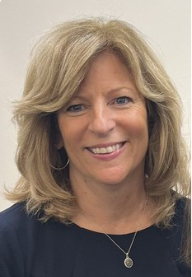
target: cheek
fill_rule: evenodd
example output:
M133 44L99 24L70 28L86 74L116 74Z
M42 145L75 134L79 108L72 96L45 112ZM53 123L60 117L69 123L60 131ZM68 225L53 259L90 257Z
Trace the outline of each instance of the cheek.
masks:
M138 122L138 124L134 124L134 126L132 128L131 136L130 138L136 147L137 144L137 147L143 149L145 152L145 150L148 146L148 130L146 122L142 121L143 122Z
M126 116L125 115L123 119L122 117L122 121L125 127L126 125L128 133L130 130L130 136L131 134L135 137L141 138L142 137L143 139L146 138L148 139L148 130L147 117L147 113L145 108L140 108L133 110Z
M62 119L58 119L58 124L60 132L64 147L66 147L66 148L71 145L73 145L73 148L79 142L84 132L83 126L82 122L77 122L77 120L72 120L64 119L60 118Z
M143 136L143 135L148 136L148 130L147 119L145 118L137 118L137 120L135 120L135 124L133 123L136 134Z

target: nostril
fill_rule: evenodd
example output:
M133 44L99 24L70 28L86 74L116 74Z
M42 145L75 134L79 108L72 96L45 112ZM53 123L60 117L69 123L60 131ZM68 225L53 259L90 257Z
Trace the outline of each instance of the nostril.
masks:
M102 134L108 133L108 132L112 131L115 127L115 123L113 121L109 120L101 119L103 120L96 120L90 123L89 130L95 133Z
M91 119L90 117L89 129L90 131L95 133L98 134L105 134L111 131L115 128L116 124L114 118L113 120L112 116L103 112L101 113L102 112L95 114L94 115Z

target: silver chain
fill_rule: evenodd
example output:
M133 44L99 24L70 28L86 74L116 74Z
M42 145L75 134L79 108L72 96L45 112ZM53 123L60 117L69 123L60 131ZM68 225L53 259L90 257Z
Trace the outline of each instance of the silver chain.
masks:
M128 251L126 252L111 238L108 234L104 233L104 235L105 235L119 248L125 255L129 256L129 254L133 244L138 231L137 230L134 234L133 238L129 247Z
M102 231L104 235L108 237L111 241L112 242L127 256L129 256L129 254L130 252L136 237L136 235L137 235L140 224L140 223L142 216L146 210L146 208L148 204L148 198L147 198L143 208L142 211L141 215L140 215L138 223L137 228L134 234L130 245L127 252L122 249L108 234L104 232L100 226L98 226L101 231Z
M137 228L134 234L130 245L127 252L124 251L107 233L105 233L101 227L95 223L95 224L110 241L123 252L126 256L125 261L124 259L124 264L127 268L131 268L133 265L133 260L129 257L129 253L130 253L132 247L139 229L140 223L142 216L146 210L146 208L148 204L148 198L147 198L141 214L139 218L139 219L138 223ZM84 212L82 212L87 219L91 222L87 216Z

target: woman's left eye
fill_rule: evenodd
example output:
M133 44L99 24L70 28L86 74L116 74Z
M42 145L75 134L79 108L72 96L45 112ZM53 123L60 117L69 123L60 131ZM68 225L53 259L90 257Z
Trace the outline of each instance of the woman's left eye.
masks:
M132 100L131 98L126 96L121 96L123 97L119 97L114 100L114 103L120 105L124 105L129 103L133 101Z

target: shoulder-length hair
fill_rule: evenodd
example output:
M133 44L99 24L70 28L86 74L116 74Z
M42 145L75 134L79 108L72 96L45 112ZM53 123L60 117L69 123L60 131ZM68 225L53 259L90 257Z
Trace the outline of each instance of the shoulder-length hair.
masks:
M15 104L14 117L19 126L18 139L18 147L16 160L21 176L14 190L8 194L9 199L20 201L26 201L28 211L35 213L43 210L43 221L53 217L63 222L68 222L73 216L77 206L70 184L68 173L68 168L60 171L56 170L51 166L60 167L67 161L67 153L63 150L58 150L56 146L59 134L56 117L56 113L72 99L77 92L88 71L91 64L100 53L107 50L117 54L122 58L131 73L138 90L145 98L148 113L149 143L145 162L146 190L149 195L154 198L157 204L157 209L153 212L156 225L168 226L171 218L174 213L174 204L178 195L174 190L184 196L189 194L188 160L181 132L181 101L177 92L162 66L155 56L148 43L134 27L122 21L116 20L106 20L98 18L64 22L46 33L33 49L26 77L22 99Z

